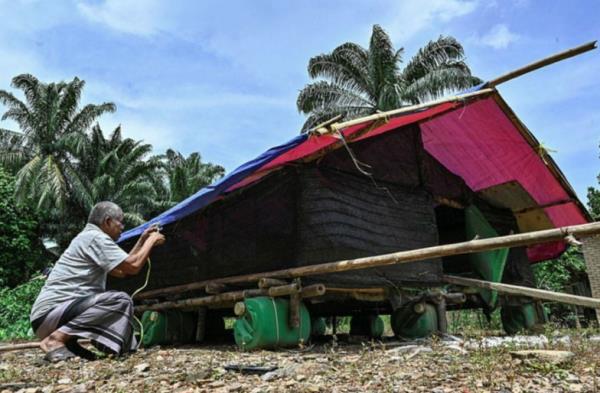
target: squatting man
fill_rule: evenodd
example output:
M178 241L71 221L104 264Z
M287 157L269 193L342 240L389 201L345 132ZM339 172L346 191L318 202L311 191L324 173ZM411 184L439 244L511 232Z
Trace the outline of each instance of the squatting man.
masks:
M82 231L75 237L56 263L32 308L30 319L34 333L41 339L41 348L46 354L44 358L52 363L77 356L92 360L96 355L76 343L78 338L90 339L95 348L107 353L119 355L137 349L137 343L133 333L133 301L127 293L115 291L106 291L106 282L107 274L120 278L130 275L136 275L144 266L153 247L164 243L165 237L153 226L145 230L135 245L128 254L116 244L123 230L123 212L119 206L111 202L100 202L93 207L89 215L88 222Z

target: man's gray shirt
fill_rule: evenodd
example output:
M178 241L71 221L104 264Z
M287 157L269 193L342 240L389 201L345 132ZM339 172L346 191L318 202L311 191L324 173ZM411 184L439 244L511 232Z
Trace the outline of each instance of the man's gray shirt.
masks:
M104 232L97 226L93 224L87 224L81 233L77 235L57 261L33 306L30 317L32 321L44 315L58 305L68 300L105 292L107 273L124 261L128 254L123 250Z

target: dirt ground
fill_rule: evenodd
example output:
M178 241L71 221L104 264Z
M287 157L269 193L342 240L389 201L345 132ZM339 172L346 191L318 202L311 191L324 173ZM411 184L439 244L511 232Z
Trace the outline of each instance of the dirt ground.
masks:
M241 352L231 345L212 347L157 347L143 350L124 358L108 358L92 362L76 359L54 364L44 364L40 350L27 350L0 354L0 392L161 392L436 392L597 392L600 388L600 337L580 334L568 336L527 336L512 338L481 338L465 340L453 336L415 342L401 342L391 339L386 342L365 341L358 343L332 341L292 350ZM243 366L257 366L276 369L256 375L247 373ZM526 349L545 349L538 352L522 352ZM234 371L226 371L225 366L239 367Z

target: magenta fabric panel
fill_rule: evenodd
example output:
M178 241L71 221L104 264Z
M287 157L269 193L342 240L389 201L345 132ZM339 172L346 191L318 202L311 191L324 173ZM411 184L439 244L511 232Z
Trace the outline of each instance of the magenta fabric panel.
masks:
M260 171L268 170L295 160L297 160L324 149L339 140L337 136L327 135L317 137L310 137L300 145L289 151L282 154L262 167ZM428 109L391 118L387 123L363 135L354 141L357 141L376 136L380 134L394 130L406 125L418 122L449 110L459 105L459 103L452 102L450 103L443 103ZM344 136L349 137L353 134L369 126L372 123L362 123L342 130Z
M474 192L509 181L517 180L538 204L543 205L568 199L569 197L538 155L525 140L492 98L486 98L421 123L424 148L449 170L462 178Z
M567 203L546 208L544 210L551 221L556 227L583 224L587 223L587 220L582 213L578 206L572 202ZM556 242L541 244L528 247L527 252L528 257L531 262L536 262L556 258L566 249L566 244L561 241Z
M566 249L566 244L561 241L556 242L546 243L534 245L527 248L527 254L528 258L531 263L539 262L559 257Z
M569 202L564 204L554 206L543 209L553 224L557 227L584 224L588 222L577 205L573 202Z

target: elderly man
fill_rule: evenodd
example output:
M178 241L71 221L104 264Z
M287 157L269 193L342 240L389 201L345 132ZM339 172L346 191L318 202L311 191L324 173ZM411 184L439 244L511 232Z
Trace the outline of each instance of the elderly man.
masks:
M94 206L90 213L87 226L75 237L56 263L33 306L30 318L33 329L41 340L41 349L46 352L45 359L54 362L77 356L91 359L94 355L77 344L77 338L89 338L95 346L105 352L119 355L136 349L136 341L133 335L133 303L131 297L123 292L105 290L107 274L118 277L137 274L145 264L153 247L164 243L165 237L158 232L156 227L151 227L143 233L128 255L116 243L123 229L123 211L113 202L100 202Z

